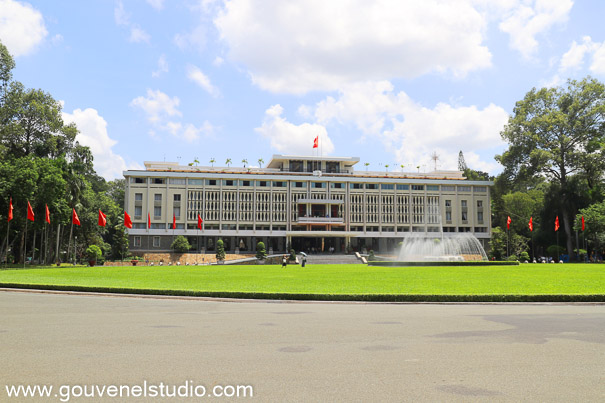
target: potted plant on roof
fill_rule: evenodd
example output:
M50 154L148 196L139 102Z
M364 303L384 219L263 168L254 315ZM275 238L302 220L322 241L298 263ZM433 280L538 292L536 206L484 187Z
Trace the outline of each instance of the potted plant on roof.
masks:
M100 248L96 245L91 245L86 249L86 253L90 267L94 266L101 257L102 256L102 252Z

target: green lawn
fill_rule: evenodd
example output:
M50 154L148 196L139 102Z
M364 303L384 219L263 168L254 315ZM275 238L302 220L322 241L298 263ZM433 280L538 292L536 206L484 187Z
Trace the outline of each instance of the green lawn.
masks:
M605 264L522 264L518 266L444 267L371 267L360 265L314 265L303 268L293 265L284 270L279 266L214 266L112 267L40 268L13 270L0 270L0 284L25 284L130 289L171 290L205 292L286 293L293 294L340 294L461 295L592 295L596 294L605 295Z

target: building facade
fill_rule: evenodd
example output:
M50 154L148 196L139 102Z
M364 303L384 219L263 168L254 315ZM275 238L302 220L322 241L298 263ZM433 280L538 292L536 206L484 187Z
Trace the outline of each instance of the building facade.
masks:
M491 181L467 181L459 171L436 171L428 173L355 171L354 167L360 160L356 157L326 157L274 155L265 168L184 166L165 162L145 162L145 170L125 170L126 187L125 209L133 219L133 228L129 230L130 250L134 252L168 252L175 235L187 236L194 252L213 253L218 239L222 239L228 253L255 253L257 241L264 242L269 253L285 252L287 248L311 252L357 250L391 251L407 236L452 236L460 232L472 232L485 247L491 235L490 190ZM198 229L198 215L203 219L202 230ZM173 230L173 216L177 226Z

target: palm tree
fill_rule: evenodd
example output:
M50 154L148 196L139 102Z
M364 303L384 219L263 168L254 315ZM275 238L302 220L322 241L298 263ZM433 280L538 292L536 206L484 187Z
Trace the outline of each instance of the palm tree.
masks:
M264 162L263 158L259 158L258 161L260 168L262 168L262 165Z
M367 163L364 163L365 168L366 166L366 172L368 170L368 166L371 164L369 162L365 162Z
M226 161L226 165L229 167L231 166L229 165L233 162L232 161L229 157Z
M244 167L245 168L248 163L247 159L243 159L241 162L243 163Z
M216 162L215 158L211 158L209 162L210 162L212 167L214 166L212 165Z
M400 165L401 169L401 172L403 172L403 170L405 166L406 165L402 164Z
M388 169L390 165L389 164L385 164L386 172L388 172Z
M193 161L197 167L198 163L199 165L199 161L198 157L195 157L194 161Z

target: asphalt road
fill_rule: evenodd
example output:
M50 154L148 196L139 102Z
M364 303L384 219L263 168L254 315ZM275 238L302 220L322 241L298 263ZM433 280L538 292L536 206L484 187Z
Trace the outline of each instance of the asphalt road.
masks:
M54 385L54 392L63 385L137 385L164 383L168 385L204 385L209 392L216 385L252 385L254 398L242 400L275 401L555 401L575 402L605 401L605 305L591 304L397 304L244 302L53 294L6 291L0 293L0 401L23 401L7 397L6 385L29 384ZM69 401L152 401L158 398L128 398L101 399L97 396ZM164 401L201 401L222 400L217 397L173 398ZM65 387L60 395L45 400L58 402L68 394Z

